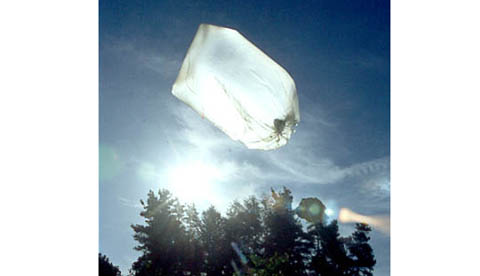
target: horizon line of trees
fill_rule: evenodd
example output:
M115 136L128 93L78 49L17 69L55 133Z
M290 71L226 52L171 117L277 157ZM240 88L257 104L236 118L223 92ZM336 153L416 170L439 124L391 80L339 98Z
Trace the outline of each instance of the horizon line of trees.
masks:
M337 219L327 222L324 212L325 207L321 201L314 198L304 199L297 208L292 208L293 197L290 190L284 187L282 191L277 192L272 189L271 195L260 199L252 196L242 201L233 201L224 217L213 205L200 214L194 205L182 205L168 190L160 189L157 194L150 190L146 201L140 200L144 210L139 214L145 219L145 224L130 225L134 232L133 236L139 245L134 248L142 253L130 268L129 275L135 276L186 275L254 275L258 276L277 275L364 276L372 276L376 262L372 248L369 244L371 228L367 224L356 223L354 232L350 236L340 237ZM100 275L118 276L121 274L103 274L100 267Z

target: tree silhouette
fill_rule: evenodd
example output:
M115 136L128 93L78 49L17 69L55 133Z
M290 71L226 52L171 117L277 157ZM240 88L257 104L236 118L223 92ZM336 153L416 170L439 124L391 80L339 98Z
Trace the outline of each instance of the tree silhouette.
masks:
M250 197L241 203L238 201L233 202L233 203L228 210L225 229L227 240L231 244L230 254L232 266L233 266L237 273L246 273L248 268L254 264L247 257L256 255L261 256L263 248L264 228L262 221L264 211L259 200L254 197Z
M338 224L336 220L333 220L330 224L325 224L321 222L310 226L309 231L315 240L314 257L313 255L311 265L312 269L320 275L337 276L344 275L348 275L348 271L351 264L349 257L348 258L344 240L341 238L338 231Z
M107 256L100 253L99 254L99 276L121 276L121 273L118 267L113 265L109 260Z
M209 275L221 275L225 273L231 274L230 260L228 252L230 252L230 247L226 239L225 230L225 220L217 210L212 206L202 213L202 222L201 226L200 237L205 253L205 266L204 271Z
M260 200L253 196L242 201L234 201L228 209L225 217L212 206L203 212L200 216L194 205L184 206L166 190L160 190L157 195L150 190L146 202L140 200L144 210L139 214L145 219L145 225L132 225L134 239L140 244L134 248L142 253L132 265L130 272L134 276L155 275L252 275L260 276L273 275L372 276L373 268L376 262L369 241L371 228L365 224L358 224L350 237L340 237L337 220L326 223L324 217L325 206L318 198L304 198L297 208L292 208L293 198L290 189L284 188L279 193L272 189L271 195ZM108 258L100 256L101 262L108 264Z
M166 190L160 190L157 197L151 190L148 195L147 204L141 201L144 209L140 215L145 218L146 225L132 225L134 232L134 238L140 245L134 248L143 253L134 264L132 268L134 275L182 275L183 266L186 262L183 250L185 246L186 236L185 228L182 222L184 218L184 210L177 200L172 198L171 194Z
M350 253L349 255L352 260L352 264L348 275L357 276L372 276L373 268L376 263L373 253L373 249L371 247L368 243L369 239L370 241L369 233L371 229L367 224L357 223L355 227L355 231L347 243L347 246Z
M265 219L266 233L264 245L265 251L264 257L269 258L276 256L285 256L288 261L277 267L279 269L275 273L282 275L306 275L306 266L310 249L312 244L311 236L303 231L302 226L298 219L294 216L295 212L292 209L292 204L293 198L290 191L284 187L282 192L276 193L272 188L272 197L270 201L265 201L267 208Z
M202 223L199 217L198 211L196 210L195 205L192 204L186 208L186 215L184 219L184 222L186 230L186 238L185 259L184 270L185 270L191 273L191 275L199 275L203 271L204 265L204 250L202 244L200 240L201 239Z
M366 224L357 223L355 232L349 237L344 238L339 236L338 227L338 222L334 219L330 224L318 223L310 226L309 231L315 239L315 250L311 265L312 269L320 275L329 275L368 276L372 276L373 268L376 263L371 246L367 243L370 240L369 233L372 229Z

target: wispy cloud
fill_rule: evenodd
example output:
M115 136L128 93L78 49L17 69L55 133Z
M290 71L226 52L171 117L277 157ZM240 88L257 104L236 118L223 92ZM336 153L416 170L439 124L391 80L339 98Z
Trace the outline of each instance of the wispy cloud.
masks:
M144 209L138 200L133 200L129 199L119 196L118 195L118 199L121 204L121 205L132 208L139 209Z
M225 202L229 202L234 198L241 198L267 190L272 185L298 185L313 191L319 185L341 185L346 182L355 183L355 197L361 193L370 200L364 200L373 204L385 203L389 198L390 189L389 172L389 156L360 162L346 166L336 161L336 151L344 151L344 146L341 139L334 140L341 126L341 121L332 119L316 105L315 108L308 103L302 104L302 128L292 136L292 141L281 149L267 152L247 149L240 143L232 140L224 133L183 103L175 99L172 94L172 102L166 105L168 113L174 118L174 122L168 122L169 128L163 131L176 135L164 135L173 154L172 160L178 164L193 159L202 160L210 163L223 172L220 186L228 187L222 190ZM174 80L183 59L184 51L173 50L157 51L143 49L132 43L118 43L111 50L129 57L137 64L155 72L165 79ZM142 208L139 203L123 198L118 198L122 205L134 208Z
M181 65L181 61L177 58L158 53L148 53L150 54L143 53L139 53L137 57L141 64L166 78L176 77Z
M284 171L286 176L292 181L303 183L330 184L341 181L346 178L371 178L379 174L384 174L389 168L389 158L385 157L355 164L347 167L341 167L334 163L333 159L326 157L320 158L317 153L302 150L302 151L293 154L289 153L285 154L284 158L279 158L273 155L270 156L270 161L273 164L283 171Z
M154 49L146 48L133 41L124 41L124 40L112 37L109 41L104 43L103 50L130 60L133 64L147 68L157 73L161 76L167 79L175 78L181 66L183 52L172 49L167 47Z
M304 139L297 143L296 147L286 147L280 150L267 152L247 150L244 146L237 142L233 141L226 135L186 106L175 109L176 117L181 128L179 137L182 142L188 144L197 149L197 153L207 157L222 168L230 177L244 180L259 180L272 183L279 181L309 184L330 184L354 178L362 182L365 189L370 190L383 190L389 192L389 156L354 164L346 167L342 167L335 163L333 158L325 155L321 157L321 153L312 146L319 141L309 141L318 138L318 136L312 136L304 138L293 136L292 139ZM332 126L324 126L323 129L310 131L321 133Z

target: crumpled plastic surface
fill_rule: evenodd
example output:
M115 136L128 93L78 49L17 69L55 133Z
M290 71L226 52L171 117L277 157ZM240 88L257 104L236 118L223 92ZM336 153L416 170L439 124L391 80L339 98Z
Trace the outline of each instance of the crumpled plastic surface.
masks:
M205 24L201 24L187 53L177 78L172 89L172 94L190 106L202 116L207 119L233 139L241 142L251 149L271 150L279 148L287 143L300 119L298 100L295 84L291 76L279 65L238 32L232 29Z

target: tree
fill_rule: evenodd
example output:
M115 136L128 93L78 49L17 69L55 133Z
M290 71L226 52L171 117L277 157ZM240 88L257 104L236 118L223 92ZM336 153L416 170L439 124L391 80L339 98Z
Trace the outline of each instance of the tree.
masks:
M252 263L252 267L248 270L247 269L246 275L257 276L273 276L288 275L283 272L281 268L288 265L288 257L285 255L280 257L276 252L275 255L267 258L263 258L257 255L249 255Z
M296 209L292 209L293 198L290 190L285 188L278 192L272 190L271 196L260 201L253 196L241 202L237 201L233 202L224 218L212 205L200 215L194 205L184 206L166 190L160 190L157 195L150 190L146 203L142 201L143 210L140 214L145 220L145 224L131 226L134 231L134 239L140 244L134 248L142 252L141 256L132 264L131 274L136 276L187 275L254 275L258 276L269 275L310 275L314 274L322 276L372 276L373 268L376 262L369 241L371 228L365 224L358 224L350 237L340 237L338 223L335 219L327 224L324 219L325 205L317 198L304 198ZM109 264L105 256L101 262ZM304 219L304 225L300 222L300 218ZM305 223L308 227L304 231Z
M348 242L347 245L350 254L349 255L352 260L352 265L348 275L355 276L372 276L373 268L376 263L373 253L373 249L371 247L368 243L369 239L370 241L369 233L371 229L367 224L357 223L355 227L355 230Z
M255 254L259 254L262 248L262 241L264 232L264 228L262 224L262 215L263 211L258 200L252 196L241 203L236 201L230 207L227 213L226 228L227 241L236 243L241 252L246 255Z
M194 203L186 208L186 215L184 219L184 222L186 230L186 246L184 251L186 255L185 256L185 262L184 269L189 272L193 275L199 275L202 271L204 264L204 250L200 240L202 223L199 217L198 211L196 209Z
M230 256L232 265L237 273L238 274L247 272L248 267L253 265L250 256L257 256L258 259L262 255L263 249L264 228L262 220L264 211L259 200L253 196L251 196L242 202L234 201L229 208L227 212L227 218L225 227L226 239L231 246L230 251Z
M376 262L373 254L373 250L367 242L370 240L369 233L372 229L366 224L357 223L355 232L350 236L346 238L340 237L338 230L338 222L335 220L328 224L318 223L309 227L309 231L315 238L315 251L312 261L311 268L320 275L338 276L342 275L353 276L372 276L373 268Z
M151 190L148 194L147 204L141 201L144 210L140 215L145 218L146 225L132 225L134 232L134 239L140 244L134 248L143 253L132 266L132 271L136 276L145 275L183 275L183 267L185 263L185 256L184 251L186 239L186 232L182 221L184 218L184 207L166 190L160 190L157 197Z
M99 254L99 276L121 276L121 273L118 267L113 265L109 260L107 256L100 253Z
M264 244L264 258L270 258L276 256L286 256L287 262L280 265L275 273L279 275L305 275L310 251L312 244L311 238L309 234L304 232L298 218L294 217L295 212L292 209L292 200L291 191L284 187L283 192L277 193L272 189L272 196L271 200L264 201L266 205L267 209L265 217L265 222L266 232Z
M347 255L344 239L340 237L338 230L338 222L335 220L328 224L321 222L314 224L309 227L309 231L315 240L314 254L312 258L311 266L314 271L323 276L337 276L346 275L351 265L350 259Z
M220 275L224 274L231 275L232 271L230 263L230 247L226 239L225 232L225 218L212 206L202 213L200 232L200 240L205 253L204 271L209 275Z

